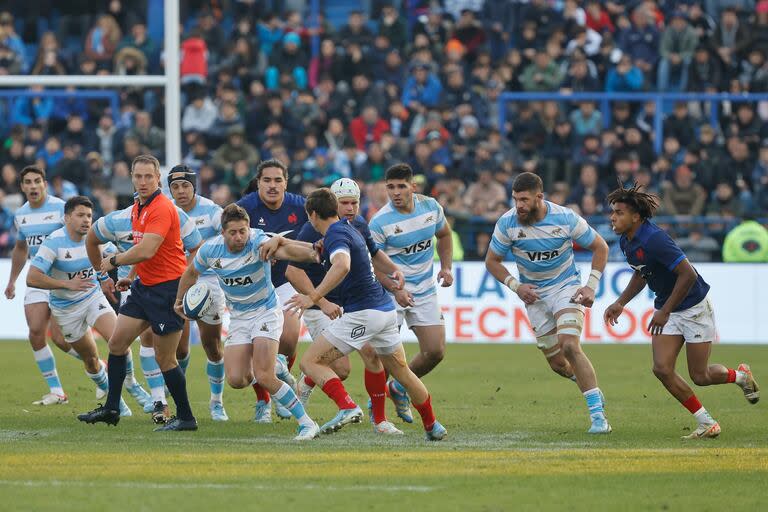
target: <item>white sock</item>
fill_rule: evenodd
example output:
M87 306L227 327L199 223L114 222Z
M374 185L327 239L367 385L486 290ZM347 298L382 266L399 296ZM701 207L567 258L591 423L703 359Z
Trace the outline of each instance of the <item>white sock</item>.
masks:
M699 424L710 424L715 423L715 421L705 408L701 407L699 410L694 413L694 417Z
M76 351L75 349L70 347L69 352L68 350L67 354L78 360L82 360L80 356Z
M735 383L740 386L744 385L747 381L747 376L746 372L736 370L738 371L734 372L736 373Z

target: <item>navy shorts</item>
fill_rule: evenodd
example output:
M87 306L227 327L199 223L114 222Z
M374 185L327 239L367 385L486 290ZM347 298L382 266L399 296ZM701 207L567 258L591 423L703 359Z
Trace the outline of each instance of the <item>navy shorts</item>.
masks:
M147 321L150 325L153 333L161 336L182 330L184 323L183 318L176 314L173 308L175 302L179 284L179 280L166 281L153 286L146 286L137 279L132 282L129 296L126 301L121 307L119 313L123 315Z

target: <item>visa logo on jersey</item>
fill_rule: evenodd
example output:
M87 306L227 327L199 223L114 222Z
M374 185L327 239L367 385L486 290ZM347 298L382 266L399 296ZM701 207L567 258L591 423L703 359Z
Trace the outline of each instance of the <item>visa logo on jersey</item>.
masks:
M222 278L223 283L227 286L231 287L236 286L245 286L253 284L253 280L252 280L251 276L240 277Z
M404 253L407 255L413 254L427 250L432 248L432 238L425 240L416 243L410 246L404 248Z
M93 277L94 273L93 268L89 268L75 272L67 272L68 279L70 280L78 278L83 279L88 279Z
M556 258L559 254L560 251L554 250L552 251L538 251L532 252L526 251L527 256L528 256L530 261L545 261Z
M47 237L46 235L31 235L26 237L26 241L28 246L38 246L42 244L43 242Z

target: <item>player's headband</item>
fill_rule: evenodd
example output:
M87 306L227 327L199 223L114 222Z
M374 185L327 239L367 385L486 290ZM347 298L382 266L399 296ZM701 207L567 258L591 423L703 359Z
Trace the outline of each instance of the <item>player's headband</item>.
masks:
M196 189L197 176L190 168L185 165L177 165L172 168L169 173L167 179L169 188L172 184L172 183L176 181L186 181L190 183L193 187L193 189Z

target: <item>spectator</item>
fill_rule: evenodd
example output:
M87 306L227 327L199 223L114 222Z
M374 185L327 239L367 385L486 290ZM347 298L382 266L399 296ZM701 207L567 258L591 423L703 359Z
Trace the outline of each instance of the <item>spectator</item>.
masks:
M228 132L227 142L217 149L214 154L211 162L214 167L221 171L232 171L235 163L238 161L244 161L253 168L257 165L260 158L258 150L253 146L245 141L245 133L242 127L234 126Z
M478 180L469 185L464 196L464 203L467 209L473 210L476 215L483 216L495 210L498 203L507 203L507 193L503 186L494 180L491 170L487 169L481 169L478 173Z
M197 23L197 28L201 37L205 41L207 49L211 52L211 57L212 62L217 63L224 53L226 46L226 38L222 28L215 18L213 14L210 10L204 9L199 12Z
M85 46L85 55L95 61L99 69L111 69L111 63L119 42L122 36L120 28L114 18L110 15L103 15L98 18L97 24L90 31L86 39Z
M190 102L184 109L181 124L182 132L196 131L205 133L212 127L217 119L218 112L216 107L212 100L207 96L201 93L197 93L192 97Z
M485 31L481 22L477 20L475 11L470 8L463 8L454 28L453 37L463 45L466 51L467 58L470 63L474 62L485 43L487 38Z
M731 218L736 217L741 217L744 212L744 202L736 194L733 188L729 182L722 182L717 184L712 198L707 209L707 215Z
M114 159L115 149L117 143L116 138L117 129L114 125L114 121L110 115L106 114L100 117L98 125L95 131L96 137L97 150L107 165L113 164Z
M18 169L11 163L6 162L2 164L2 168L0 170L0 188L3 192L4 196L8 196L21 193L19 185Z
M689 67L693 54L698 43L698 36L693 28L688 23L684 13L676 10L672 15L669 26L664 32L661 39L660 48L661 59L659 65L657 83L658 90L663 92L684 91L687 87ZM673 86L672 78L675 74L679 77L677 81Z
M339 30L338 39L343 46L345 46L351 43L356 43L362 48L368 48L372 43L374 35L365 24L365 19L362 12L356 10L349 12L347 24Z
M183 41L180 48L180 81L183 86L190 86L191 83L193 87L197 84L205 84L208 76L208 61L209 57L207 45L205 41L201 36L199 31L193 30L188 38Z
M157 155L163 154L165 147L165 132L152 124L152 119L149 113L145 111L140 111L135 114L135 121L133 129L129 130L127 134L129 136L135 137L146 150L144 151Z
M685 166L679 166L675 172L672 181L665 181L662 185L661 203L662 211L667 215L676 215L697 216L702 214L706 205L707 195L705 190L698 184L694 182L694 176L690 169Z
M588 0L585 7L586 19L586 26L596 32L601 34L607 31L611 33L615 31L615 27L609 15L603 8L599 0Z
M630 28L619 33L617 43L624 53L628 54L635 66L639 68L646 75L652 73L658 60L660 35L655 25L653 17L643 3L632 11L632 24Z
M747 59L741 62L739 80L744 90L758 93L768 91L768 63L766 60L765 52L760 48L753 48L749 51Z
M722 89L723 79L722 67L719 60L714 58L706 46L699 46L695 51L693 60L690 68L688 90L694 92L716 92Z
M741 223L735 227L726 235L723 246L722 258L724 262L751 263L764 263L768 262L768 230L763 226L750 217L745 217Z
M689 231L687 236L676 239L677 244L689 260L694 263L703 262L710 262L717 261L717 257L720 250L720 246L714 238L702 232L700 229L694 228Z
M520 77L520 81L525 91L530 92L552 91L557 89L562 81L562 76L559 68L556 64L552 62L550 57L545 51L541 51L536 54L535 62L527 66Z
M385 120L380 118L378 112L374 106L368 106L363 109L362 115L353 119L350 124L350 134L356 145L359 150L364 150L372 143L381 143L382 134L390 129L389 123Z
M393 5L387 4L382 8L381 15L381 20L379 26L379 34L387 37L392 46L402 51L405 49L407 42L407 27L405 21L400 17L398 12Z
M738 71L738 67L742 59L746 57L745 52L750 48L752 36L747 26L743 25L739 20L736 10L732 8L727 8L722 11L721 16L720 23L717 27L710 41L711 48L720 58L726 72L726 79L729 80L737 75Z
M568 72L560 86L560 91L564 93L581 92L594 92L601 90L601 85L598 79L593 75L589 73L588 62L586 58L581 57L572 59Z
M131 34L126 36L120 43L118 47L118 51L124 48L134 48L140 51L143 55L147 62L151 62L155 57L157 50L156 44L149 36L147 32L147 26L142 22L138 22L133 25L130 30Z
M15 244L14 225L14 215L9 209L4 206L6 197L4 192L0 188L0 257L7 258L10 254L11 250Z
M589 134L595 135L599 134L602 128L602 115L595 107L594 103L589 101L581 101L578 105L578 109L571 112L570 119L575 134L579 137L583 137Z
M10 111L10 123L26 126L37 124L45 125L51 116L54 106L54 100L47 96L26 96L12 99ZM30 92L43 92L43 86L30 86Z
M0 12L0 44L4 45L13 55L10 60L18 60L21 73L27 73L29 69L29 64L26 57L26 49L22 40L15 32L13 15L9 11Z
M665 137L670 136L675 137L682 147L686 147L695 141L695 129L696 123L689 113L687 102L680 101L675 104L673 113L664 120L663 129Z
M644 81L643 74L640 68L633 65L629 55L623 54L617 65L608 72L605 89L608 92L638 92L642 90Z
M607 187L599 181L599 174L597 166L593 163L587 163L581 166L578 183L571 192L566 201L568 203L578 203L580 198L586 196L594 196L597 206L597 212L603 211L608 193Z
M489 43L492 61L497 62L504 56L511 43L513 32L510 28L516 26L516 7L513 2L506 0L485 0L481 12L481 21Z
M87 163L84 159L82 153L81 146L71 141L63 143L62 157L53 167L51 172L55 175L61 176L63 180L75 184L82 194L89 195L91 181Z
M343 74L342 65L342 60L337 51L337 47L333 39L323 39L320 46L320 54L317 59L312 59L309 65L308 75L309 85L312 89L317 86L321 75L325 75L337 82L342 79Z
M275 48L272 53L269 60L270 65L267 69L265 79L265 84L268 89L273 90L277 89L280 82L281 76L288 75L292 78L296 88L303 89L308 87L307 60L301 48L301 40L298 34L290 32L283 37L282 44L279 48Z
M437 105L442 90L442 86L438 78L430 72L430 65L424 62L416 62L411 67L411 75L407 80L403 89L402 102L405 107L411 109L417 109L420 107L433 107Z

